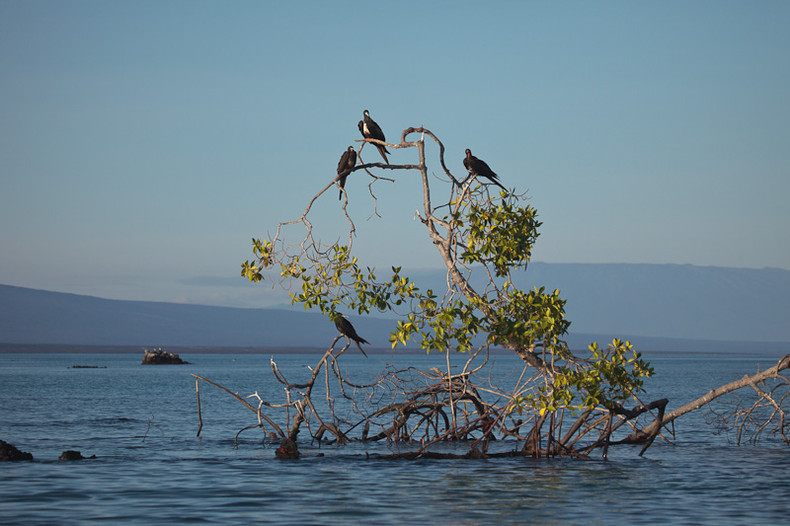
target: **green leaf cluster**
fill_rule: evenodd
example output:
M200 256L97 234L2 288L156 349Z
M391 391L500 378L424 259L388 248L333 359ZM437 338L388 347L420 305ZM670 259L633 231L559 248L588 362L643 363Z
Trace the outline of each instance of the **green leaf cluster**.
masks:
M561 298L559 289L548 294L543 286L526 292L507 286L502 292L496 303L492 303L487 327L491 342L497 345L526 348L536 344L546 345L553 349L560 348L560 339L567 333L570 323L565 317L564 309L566 301Z
M580 364L564 365L558 368L552 376L552 381L539 387L537 394L514 400L514 407L519 410L526 404L539 409L541 413L566 408L574 410L590 408L601 406L610 408L629 399L643 390L644 380L653 374L654 370L633 347L630 342L614 339L605 349L601 349L596 341L589 345L592 358Z
M254 261L246 261L242 263L241 277L246 277L250 282L259 282L263 279L262 270L269 268L274 264L273 244L265 239L261 240L252 238L253 252L256 257Z
M434 294L429 290L427 295L419 297L419 308L414 312L410 313L405 321L399 321L395 330L390 336L390 342L394 349L398 344L405 345L410 339L419 339L421 347L427 352L434 351L444 352L450 350L458 352L466 352L473 349L473 339L480 330L481 319L469 303L459 299L442 306L437 305Z
M461 232L461 238L465 240L465 248L460 257L466 264L481 263L491 264L497 277L506 277L511 269L521 266L525 267L530 260L533 246L539 234L537 229L543 224L537 218L536 210L529 206L518 206L514 197L502 191L500 203L488 201L467 203L458 207L453 217Z

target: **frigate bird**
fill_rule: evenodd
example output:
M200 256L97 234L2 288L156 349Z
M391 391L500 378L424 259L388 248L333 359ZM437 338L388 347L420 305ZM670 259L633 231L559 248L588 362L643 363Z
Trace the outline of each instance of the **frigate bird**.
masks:
M508 190L499 182L497 174L491 170L488 164L472 155L470 148L465 150L466 156L463 161L463 164L470 174L479 176L483 176L506 191Z
M342 154L337 167L337 172L339 180L339 184L341 188L344 188L347 177L356 164L356 160L357 156L353 146L349 146L347 150ZM339 199L342 199L343 190L340 190L339 195Z
M358 124L358 128L363 136L368 139L376 139L384 142L386 141L385 136L378 124L370 118L369 110L365 109L363 113L364 117ZM389 164L387 156L390 152L381 144L375 144L381 155L387 164Z
M350 321L340 313L335 313L333 317L336 327L341 334L354 341L359 349L366 358L367 355L360 345L362 343L368 344L369 342L359 336Z

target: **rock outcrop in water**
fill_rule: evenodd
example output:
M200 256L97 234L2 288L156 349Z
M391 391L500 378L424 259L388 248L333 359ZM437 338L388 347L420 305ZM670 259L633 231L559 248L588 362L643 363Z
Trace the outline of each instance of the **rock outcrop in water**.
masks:
M84 457L80 451L70 450L66 450L60 455L59 460L64 461L70 461L88 459L92 459L96 458L95 454L90 457Z
M0 461L32 461L34 456L30 453L21 451L14 446L4 441L0 440Z
M142 362L143 365L152 364L156 365L161 364L188 364L190 363L181 359L178 354L165 351L161 349L150 350L146 349Z

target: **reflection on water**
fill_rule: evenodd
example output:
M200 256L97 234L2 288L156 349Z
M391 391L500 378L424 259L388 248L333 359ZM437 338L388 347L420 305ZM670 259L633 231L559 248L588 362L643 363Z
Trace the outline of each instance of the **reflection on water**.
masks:
M99 522L155 524L193 522L224 524L249 522L316 523L462 523L619 524L623 523L774 524L786 522L790 482L786 476L790 448L772 441L760 447L732 446L697 414L679 420L676 444L657 443L640 459L637 447L614 448L609 461L565 459L426 460L410 461L377 459L374 453L386 453L395 446L353 444L344 448L302 445L303 459L283 462L273 460L273 445L264 446L255 430L243 434L238 448L233 448L233 436L244 426L255 422L255 415L219 390L200 387L204 422L202 437L196 438L197 421L193 373L205 376L245 396L256 391L274 396L281 387L270 380L268 355L196 355L187 357L191 366L142 367L134 355L0 355L0 437L35 455L35 463L0 463L0 524L14 524ZM669 396L671 409L753 369L754 359L705 356L687 357L651 356L658 375L648 388L657 396ZM388 357L372 356L370 361L351 356L346 362L354 379L373 376ZM278 363L296 377L316 356L278 356ZM57 461L60 452L73 448L98 459L68 463ZM68 369L74 363L108 366L104 369ZM763 360L763 368L772 365L774 358ZM444 360L413 356L408 359Z

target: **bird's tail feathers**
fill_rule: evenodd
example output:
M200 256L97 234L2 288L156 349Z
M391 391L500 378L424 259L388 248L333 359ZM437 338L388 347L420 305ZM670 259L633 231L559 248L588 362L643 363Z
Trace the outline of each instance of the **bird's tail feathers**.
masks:
M376 144L376 146L381 155L387 164L389 165L388 159L387 158L387 154L389 154L388 150L382 145Z
M367 358L368 356L362 348L360 344L360 342L369 343L365 340L360 338L358 341L356 341L357 346L364 356Z

